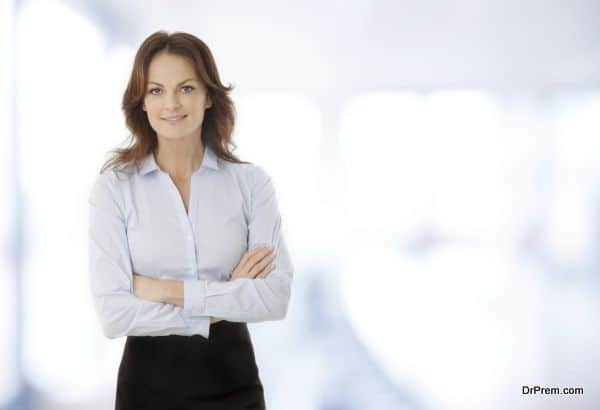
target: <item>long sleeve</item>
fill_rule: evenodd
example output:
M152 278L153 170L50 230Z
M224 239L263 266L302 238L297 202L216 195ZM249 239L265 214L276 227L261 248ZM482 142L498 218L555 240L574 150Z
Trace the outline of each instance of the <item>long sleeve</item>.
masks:
M194 280L184 280L184 309L194 316L210 315L234 322L256 322L283 319L287 313L291 292L291 285L293 277L293 265L283 237L281 218L277 203L274 187L269 177L262 168L253 165L248 176L248 183L250 190L250 214L248 220L248 250L261 246L270 246L274 248L276 268L265 278L239 278L232 281Z
M191 317L180 306L147 301L136 297L133 293L133 274L126 230L125 214L121 192L114 172L110 170L100 175L95 181L89 199L89 269L91 276L91 291L95 309L100 321L104 334L109 338L128 336L194 335L198 334L208 338L210 326L210 317L202 315Z

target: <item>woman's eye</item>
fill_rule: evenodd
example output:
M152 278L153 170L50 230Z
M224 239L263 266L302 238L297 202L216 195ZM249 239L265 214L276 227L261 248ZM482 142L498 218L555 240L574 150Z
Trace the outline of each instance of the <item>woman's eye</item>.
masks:
M153 88L148 91L149 94L154 95L159 95L161 91L159 88ZM191 86L185 86L180 89L182 89L184 93L188 93L194 90L195 88Z

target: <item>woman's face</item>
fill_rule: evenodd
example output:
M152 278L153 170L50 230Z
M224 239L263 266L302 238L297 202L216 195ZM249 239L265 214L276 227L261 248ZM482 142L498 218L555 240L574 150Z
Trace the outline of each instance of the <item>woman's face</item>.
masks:
M149 65L147 86L144 99L143 110L147 112L148 120L159 138L169 139L194 138L200 136L205 110L213 105L207 93L206 87L196 75L193 63L184 57L162 51L156 54Z

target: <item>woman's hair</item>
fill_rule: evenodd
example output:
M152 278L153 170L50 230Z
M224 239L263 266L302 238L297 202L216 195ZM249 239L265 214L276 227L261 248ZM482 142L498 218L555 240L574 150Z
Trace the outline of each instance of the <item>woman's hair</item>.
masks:
M197 76L204 82L213 105L205 111L201 135L202 144L211 148L219 158L236 163L244 163L231 152L237 147L231 139L235 120L235 110L233 102L228 94L234 88L231 84L227 87L221 83L214 58L209 48L202 40L188 33L176 32L170 34L165 31L158 31L146 38L141 45L136 54L130 78L122 99L122 109L125 115L127 128L131 131L128 147L111 150L113 156L101 167L101 172L112 166L134 164L139 167L141 160L156 149L158 142L156 134L152 128L145 112L142 108L148 80L148 69L153 57L159 52L163 51L188 58L193 63Z

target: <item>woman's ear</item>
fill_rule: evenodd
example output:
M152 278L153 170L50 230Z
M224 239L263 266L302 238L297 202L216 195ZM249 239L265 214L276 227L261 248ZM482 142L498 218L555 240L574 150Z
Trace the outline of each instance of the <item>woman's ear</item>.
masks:
M213 105L212 99L209 94L208 96L207 94L207 99L205 108L207 109L212 107Z

